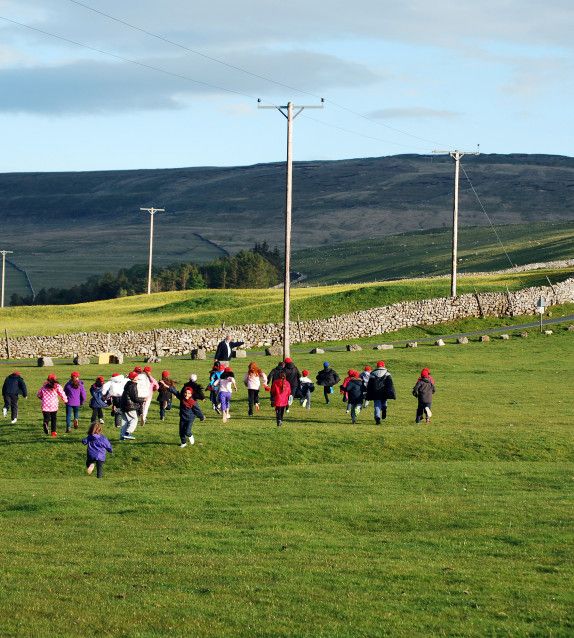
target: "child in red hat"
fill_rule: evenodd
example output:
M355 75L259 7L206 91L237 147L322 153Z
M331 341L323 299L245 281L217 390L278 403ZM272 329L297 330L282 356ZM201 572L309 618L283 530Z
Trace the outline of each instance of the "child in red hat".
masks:
M49 374L46 381L42 386L37 393L37 397L41 400L41 406L43 417L43 429L45 434L51 433L52 438L57 436L57 412L59 404L59 400L66 404L67 398L62 387L58 382L55 374Z
M423 368L419 377L413 389L412 394L417 398L418 402L415 422L420 423L424 415L425 423L429 424L432 417L432 410L431 412L433 394L435 393L435 383L433 378L430 374L430 370L427 368Z
M315 390L314 384L309 377L309 370L303 370L302 375L299 380L299 385L300 401L302 406L308 410L311 408L311 393Z
M103 409L107 407L107 403L103 396L103 388L105 380L103 376L98 376L94 383L90 388L91 399L89 404L92 409L92 415L91 422L94 423L99 421L100 425L104 423L104 418Z

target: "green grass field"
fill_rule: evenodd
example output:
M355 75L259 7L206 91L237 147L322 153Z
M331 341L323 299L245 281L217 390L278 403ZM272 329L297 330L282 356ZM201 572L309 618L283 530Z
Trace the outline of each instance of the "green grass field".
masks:
M283 291L279 289L252 290L197 290L136 296L67 306L44 306L4 308L0 328L6 328L11 336L38 334L45 335L92 331L122 332L128 330L142 331L157 328L217 327L224 323L228 326L252 323L281 322L283 317ZM429 278L385 282L372 284L307 287L292 288L291 315L294 321L298 317L302 320L323 318L403 301L448 296L450 283L448 278ZM531 286L548 285L547 275L554 284L572 276L572 269L542 269L524 273L491 275L460 278L458 288L459 294L492 291L516 290Z
M319 390L309 413L295 405L282 430L276 427L266 398L258 415L248 419L245 389L234 398L231 421L224 425L207 410L208 420L195 426L196 446L179 449L176 413L159 423L154 402L150 424L136 431L137 441L120 443L108 417L105 429L114 446L103 481L84 475L85 450L79 441L88 424L85 408L80 431L49 440L42 434L37 398L21 402L21 417L14 427L0 420L0 567L2 574L0 636L328 636L573 636L574 630L572 583L572 464L573 458L571 381L574 335L561 327L549 338L532 331L529 338L440 348L396 349L384 354L399 394L383 427L375 427L370 409L361 414L358 426L352 426L338 395L325 407ZM422 366L429 365L437 382L432 426L414 425L416 401L409 393ZM354 353L328 353L338 371L374 362L380 354L368 349ZM193 370L205 381L208 363L175 360L162 362L180 382ZM47 371L25 366L20 369L34 392ZM323 359L303 354L295 362L316 373ZM111 366L81 368L87 381L112 371ZM74 368L62 365L55 369L63 381ZM259 358L267 371L276 360ZM235 362L240 377L248 362Z
M437 229L429 231L414 232L378 238L304 249L293 253L293 267L307 275L309 282L325 284L374 281L394 278L439 275L450 273L452 231L448 229ZM574 222L540 223L504 225L495 227L513 263L519 265L572 258L574 251ZM460 227L459 232L459 272L486 272L510 268L510 264L491 227Z

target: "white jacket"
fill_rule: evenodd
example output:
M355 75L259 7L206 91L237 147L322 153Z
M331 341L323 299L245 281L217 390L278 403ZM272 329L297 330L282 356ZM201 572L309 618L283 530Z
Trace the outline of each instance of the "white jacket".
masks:
M103 385L102 392L103 396L116 397L121 397L125 386L128 380L124 375L119 375L113 377Z

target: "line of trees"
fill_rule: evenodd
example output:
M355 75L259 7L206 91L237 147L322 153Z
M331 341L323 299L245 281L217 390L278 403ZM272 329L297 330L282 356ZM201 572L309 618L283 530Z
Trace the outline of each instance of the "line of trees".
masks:
M250 250L243 250L233 256L224 257L202 265L191 263L178 263L165 267L153 267L152 286L153 292L161 292L207 288L267 288L279 284L282 277L279 252L276 246L272 251L265 241ZM12 294L10 301L12 306L30 305L71 304L115 298L146 293L148 267L144 264L137 264L131 267L119 270L117 274L109 273L89 277L84 283L68 288L42 288L35 297Z

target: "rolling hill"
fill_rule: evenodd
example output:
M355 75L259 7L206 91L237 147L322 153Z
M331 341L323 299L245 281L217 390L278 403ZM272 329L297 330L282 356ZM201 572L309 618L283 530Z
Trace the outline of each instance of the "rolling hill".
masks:
M17 173L0 175L0 193L3 203L1 234L4 248L14 250L13 261L28 272L34 287L67 286L84 280L90 275L147 261L148 216L138 210L142 206L166 207L167 212L156 217L155 264L160 265L180 261L204 261L266 240L270 245L282 244L284 171L283 162L242 167L166 169L75 173ZM388 157L295 163L294 176L293 248L300 249L383 237L411 231L450 227L453 171L451 158L410 155ZM464 166L486 208L498 225L574 219L574 157L510 154L464 158ZM474 226L488 223L463 175L461 182L461 226ZM21 277L8 280L8 298L15 285L23 286Z

